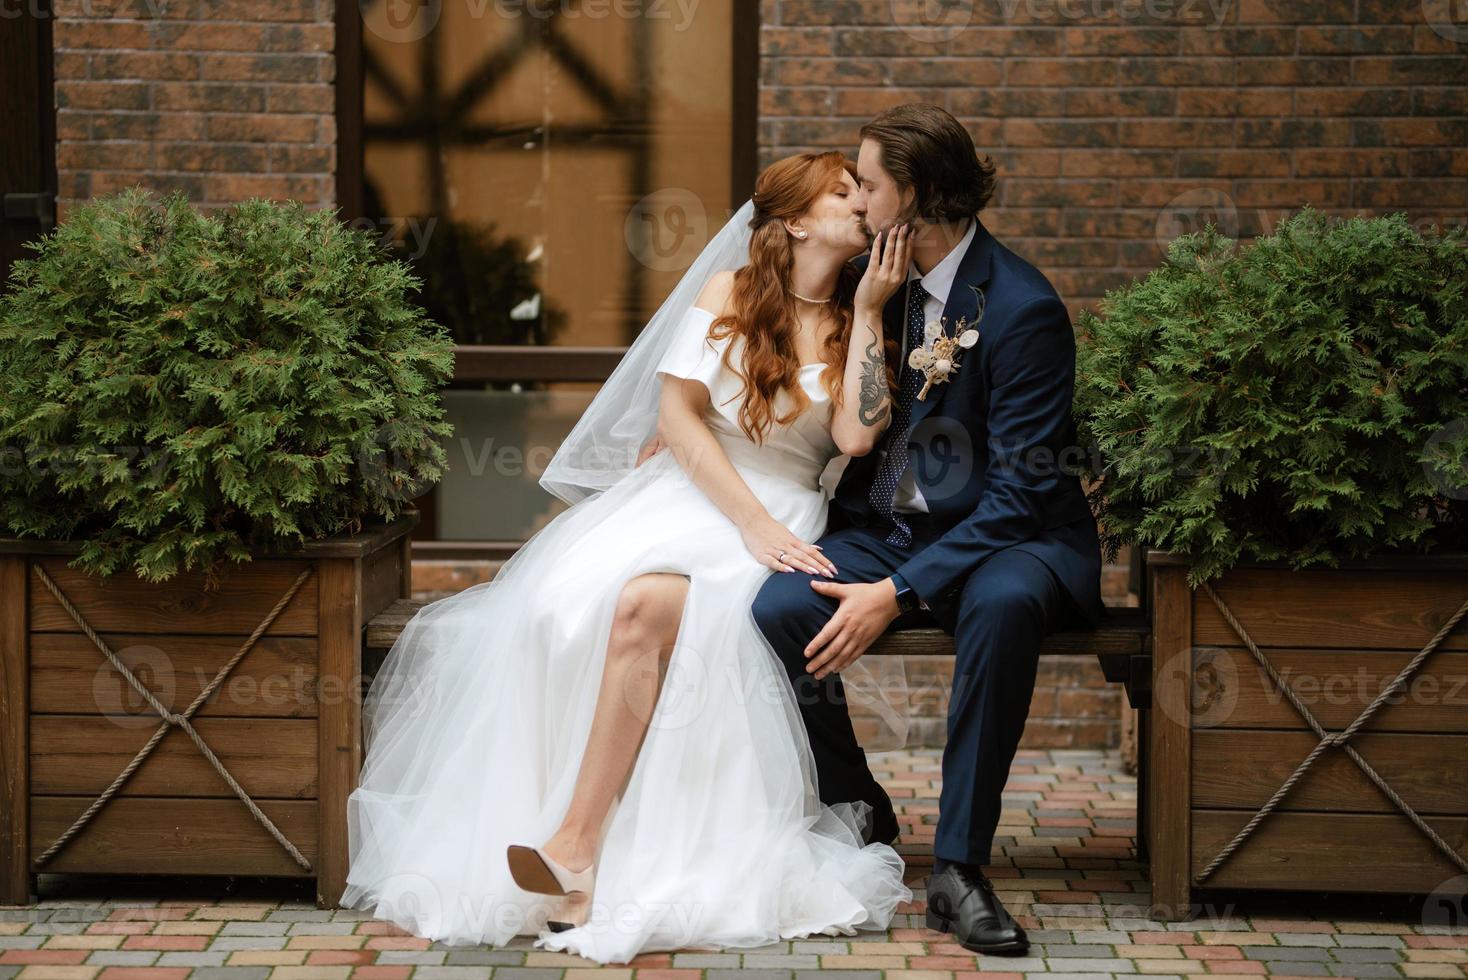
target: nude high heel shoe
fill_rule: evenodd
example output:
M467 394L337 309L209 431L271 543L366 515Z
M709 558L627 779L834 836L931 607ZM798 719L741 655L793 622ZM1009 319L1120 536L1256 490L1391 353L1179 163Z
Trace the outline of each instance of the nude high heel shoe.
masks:
M578 873L565 868L538 848L521 845L509 845L506 856L512 876L518 886L526 891L563 897L557 908L553 910L547 924L554 931L562 931L585 924L589 913L595 876L595 863Z

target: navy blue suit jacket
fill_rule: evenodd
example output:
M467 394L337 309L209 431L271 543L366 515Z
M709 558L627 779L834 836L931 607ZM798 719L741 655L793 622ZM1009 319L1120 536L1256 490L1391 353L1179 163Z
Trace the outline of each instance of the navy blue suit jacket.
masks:
M1095 523L1076 472L1080 460L1072 412L1076 346L1068 312L1045 275L994 239L976 215L976 233L960 264L944 309L950 336L961 316L972 326L982 307L977 345L960 353L958 371L913 403L909 451L913 474L936 528L943 533L896 569L919 597L933 605L951 600L973 570L998 551L1012 546L1036 555L1052 569L1070 594L1085 624L1094 625L1106 614L1100 598L1100 553ZM829 530L880 524L867 498L883 453L895 435L890 426L873 452L850 460L830 500ZM884 330L902 346L904 289L900 288L884 308ZM864 270L867 255L855 260Z

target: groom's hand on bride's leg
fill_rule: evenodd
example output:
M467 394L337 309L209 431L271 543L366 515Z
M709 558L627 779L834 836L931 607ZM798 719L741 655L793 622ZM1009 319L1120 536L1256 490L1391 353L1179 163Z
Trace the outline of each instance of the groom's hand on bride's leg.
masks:
M900 614L894 581L889 577L874 582L845 584L810 579L810 587L821 594L838 600L839 605L826 624L809 643L803 652L808 661L804 670L821 680L834 671L839 672L860 657Z

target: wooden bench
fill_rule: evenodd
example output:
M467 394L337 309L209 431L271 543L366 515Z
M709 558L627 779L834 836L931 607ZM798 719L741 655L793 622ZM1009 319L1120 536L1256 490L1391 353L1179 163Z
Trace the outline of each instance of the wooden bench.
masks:
M1150 628L1145 611L1137 607L1109 607L1109 618L1096 630L1052 633L1043 640L1040 656L1095 655L1108 682L1125 684L1132 707L1147 707L1149 699L1151 643ZM399 599L370 621L364 629L363 668L365 678L372 678L411 617L428 602L420 599ZM954 655L952 638L937 627L913 627L888 631L872 647L866 655Z

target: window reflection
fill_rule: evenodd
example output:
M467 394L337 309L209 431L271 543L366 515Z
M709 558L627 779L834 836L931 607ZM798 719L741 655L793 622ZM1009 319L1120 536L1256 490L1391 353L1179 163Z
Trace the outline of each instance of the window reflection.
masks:
M731 214L736 75L733 49L735 0L702 0L695 4L612 3L582 0L381 0L363 3L365 196L368 215L425 282L422 300L435 319L449 327L457 343L548 347L623 346L630 343L707 239ZM420 506L425 512L424 536L447 540L517 540L526 537L562 508L536 484L545 462L594 394L597 384L526 377L515 383L462 382L447 398L449 420L457 427L445 480ZM500 462L517 450L524 462L513 475Z

